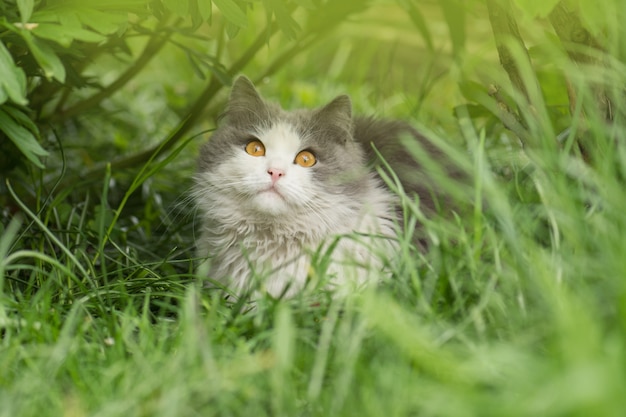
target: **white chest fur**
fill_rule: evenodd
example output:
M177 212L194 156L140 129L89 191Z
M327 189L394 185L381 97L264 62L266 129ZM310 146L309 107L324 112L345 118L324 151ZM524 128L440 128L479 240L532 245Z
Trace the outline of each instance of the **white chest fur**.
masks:
M210 266L209 277L222 283L238 294L253 288L266 291L276 297L282 295L291 296L303 288L311 272L312 256L316 253L325 253L330 259L329 266L325 273L329 285L347 288L369 282L380 277L382 264L393 252L395 245L392 206L392 196L385 190L379 188L376 180L371 178L368 196L361 201L350 204L340 201L333 202L333 197L317 205L315 212L293 212L271 219L265 218L255 223L236 200L225 198L215 201L213 193L204 193L204 201L198 206L204 209L203 227L197 243L199 258L209 258Z

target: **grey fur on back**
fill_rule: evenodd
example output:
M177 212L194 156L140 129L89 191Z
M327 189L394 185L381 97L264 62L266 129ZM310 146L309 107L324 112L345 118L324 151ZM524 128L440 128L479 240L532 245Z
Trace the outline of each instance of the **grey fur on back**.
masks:
M374 167L380 165L380 161L374 149L375 148L399 177L405 190L409 193L417 193L420 197L420 202L426 212L434 213L437 205L435 199L438 194L435 181L424 172L412 156L408 154L401 139L406 136L418 141L425 151L437 160L443 161L445 157L442 152L410 125L404 121L377 119L372 117L355 117L354 138L362 145L368 160Z

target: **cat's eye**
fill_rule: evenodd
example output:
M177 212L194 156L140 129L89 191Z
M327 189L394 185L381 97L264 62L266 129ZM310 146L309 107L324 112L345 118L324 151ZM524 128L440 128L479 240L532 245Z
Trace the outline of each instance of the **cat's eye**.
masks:
M296 157L294 162L303 167L311 167L316 164L317 160L315 156L312 152L307 150L302 150L304 151L299 152Z
M265 147L261 141L257 140L252 140L247 143L247 144L245 148L246 153L250 154L249 155L257 157L266 155L265 154Z

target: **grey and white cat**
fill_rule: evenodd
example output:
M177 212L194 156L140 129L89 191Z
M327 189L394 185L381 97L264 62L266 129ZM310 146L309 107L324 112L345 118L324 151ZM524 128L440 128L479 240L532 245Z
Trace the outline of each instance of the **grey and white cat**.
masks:
M369 162L375 156L371 144L382 149L393 148L402 132L417 135L407 124L364 118L353 118L349 96L341 95L319 109L286 111L275 104L264 101L248 78L238 77L233 85L225 114L218 128L200 151L199 170L195 177L194 195L200 216L200 232L196 242L198 256L209 261L209 278L220 282L238 295L250 290L266 291L273 296L291 296L303 288L311 272L311 257L317 250L328 250L336 242L331 254L332 261L326 275L331 277L330 285L351 288L380 278L385 259L390 258L396 246L396 218L397 198L385 186Z

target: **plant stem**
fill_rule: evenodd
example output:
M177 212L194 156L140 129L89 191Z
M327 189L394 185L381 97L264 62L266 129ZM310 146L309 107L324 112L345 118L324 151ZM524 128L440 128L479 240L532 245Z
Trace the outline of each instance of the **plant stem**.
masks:
M142 52L133 65L126 70L123 74L108 86L92 96L75 104L67 109L50 116L51 121L58 122L69 118L73 116L97 105L105 99L109 97L125 85L137 75L166 43L172 33L170 30L163 32L156 32L150 39Z
M503 66L514 88L521 92L530 103L530 96L521 76L519 70L516 60L506 43L513 42L517 43L525 54L525 58L531 61L522 38L516 21L509 11L510 5L509 0L487 0L488 13L501 65ZM500 3L506 3L505 7Z
M564 2L560 1L553 9L549 16L549 20L561 42L570 59L579 66L602 67L603 64L592 51L603 51L602 47L583 25L578 14L568 9ZM584 159L589 163L590 157L589 149L593 145L585 133L588 127L587 122L589 114L597 114L609 123L614 119L612 103L605 86L598 82L591 82L588 88L594 100L586 100L582 102L582 111L577 112L578 104L581 93L574 88L567 75L563 74L567 80L570 113L574 118L579 112L581 130L575 135L578 147Z
M578 15L568 9L561 0L554 8L549 15L549 20L566 51L568 55L575 63L585 65L602 65L593 54L586 53L586 51L599 50L603 49L593 36L585 29ZM595 94L597 109L605 118L608 122L613 119L611 102L603 86L595 85L593 89ZM570 110L576 109L576 99L575 95L570 94Z

